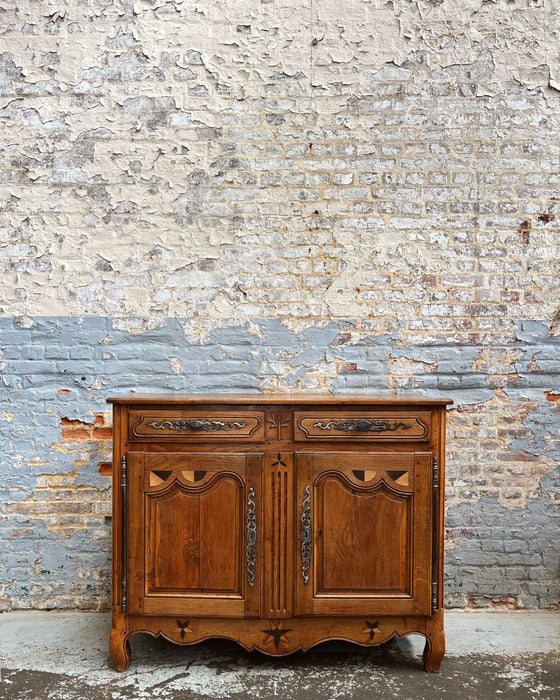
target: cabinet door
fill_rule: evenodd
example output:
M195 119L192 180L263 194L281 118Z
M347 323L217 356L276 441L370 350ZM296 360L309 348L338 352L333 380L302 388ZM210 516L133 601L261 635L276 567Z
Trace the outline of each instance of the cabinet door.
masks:
M346 453L297 454L298 543L299 563L297 574L298 615L410 615L431 614L432 549L432 455L428 453Z
M261 455L226 454L130 452L128 456L127 536L128 542L128 613L212 616L256 616L260 614L262 541L261 532Z

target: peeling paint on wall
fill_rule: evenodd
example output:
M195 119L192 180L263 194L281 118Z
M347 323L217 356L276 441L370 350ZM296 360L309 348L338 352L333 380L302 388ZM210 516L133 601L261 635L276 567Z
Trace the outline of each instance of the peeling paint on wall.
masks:
M516 318L549 318L558 302L548 271L557 254L558 178L556 144L559 128L553 84L557 84L557 6L543 2L393 2L351 0L341 21L336 3L267 2L238 3L110 2L85 8L81 3L6 3L4 25L0 117L8 138L2 157L4 190L0 198L0 220L6 236L1 247L7 293L0 306L3 314L199 315L211 318L279 317L292 322L332 317L509 316ZM386 277L398 290L393 305L382 294ZM523 220L531 225L531 244L516 232ZM422 277L440 275L433 291L422 284ZM493 287L514 289L505 299L491 293ZM498 266L506 248L512 260ZM535 298L534 285L547 292Z
M0 55L0 269L4 286L0 301L0 426L5 484L0 492L2 573L0 607L103 607L108 603L109 484L96 465L108 457L110 420L105 397L130 389L182 391L414 391L455 397L449 420L448 493L450 605L556 606L558 553L549 542L560 541L552 512L559 498L552 481L558 457L559 408L560 164L558 101L560 78L558 0L348 0L343 9L332 0L197 0L104 0L99 3L1 0ZM502 530L486 544L497 517Z
M543 400L546 388L558 380L558 371L545 366L527 373L523 358L555 356L560 340L547 334L546 325L518 326L510 341L476 346L448 343L443 336L429 343L403 345L406 331L359 336L347 320L333 320L322 328L312 325L297 333L278 321L264 319L234 327L225 325L193 343L184 335L189 319L171 319L155 324L129 318L128 325L110 318L39 317L21 322L17 319L0 319L0 331L3 345L2 384L12 410L0 421L2 464L8 465L0 491L0 503L4 517L0 527L1 541L0 607L104 607L108 602L110 538L110 479L99 472L98 463L110 458L110 414L104 401L107 396L128 392L177 391L182 392L287 391L385 392L403 390L453 397L457 408L450 413L447 492L449 564L447 590L450 605L498 605L507 591L508 604L516 607L553 606L557 601L558 525L554 517L560 496L555 477L560 414L554 401ZM29 584L23 599L18 588L23 579ZM487 537L501 559L491 558Z

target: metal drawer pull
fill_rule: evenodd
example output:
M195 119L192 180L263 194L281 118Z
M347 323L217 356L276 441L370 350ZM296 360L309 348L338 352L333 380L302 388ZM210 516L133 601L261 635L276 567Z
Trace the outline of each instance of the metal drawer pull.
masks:
M395 421L391 422L387 420L369 420L359 419L354 420L330 421L326 423L320 422L314 423L313 427L323 430L330 430L333 428L338 431L351 432L374 432L378 433L388 431L395 431L399 429L407 430L412 428L412 424Z
M250 587L254 585L256 557L257 531L257 518L256 514L255 493L254 489L251 487L248 494L247 505L246 528L246 566L248 574L247 580Z
M201 431L214 432L222 430L227 431L234 429L238 430L246 427L246 423L235 421L226 422L214 420L200 420L165 420L158 423L155 421L148 423L148 426L158 430L163 430L167 428L174 431L186 431L199 432Z
M310 502L311 500L310 487L308 484L304 491L305 496L302 503L301 526L301 548L302 570L302 575L305 585L309 580L309 573L311 557L312 539L311 516Z

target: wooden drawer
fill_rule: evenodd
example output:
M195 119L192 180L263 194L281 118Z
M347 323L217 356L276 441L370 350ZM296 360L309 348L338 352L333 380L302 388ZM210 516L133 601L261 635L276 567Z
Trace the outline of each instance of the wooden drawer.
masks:
M259 442L264 440L264 414L260 412L248 412L206 411L202 410L194 411L163 410L137 411L131 410L129 414L128 431L130 441L159 440L204 441L218 440L220 442L226 440L230 441Z
M430 441L431 414L428 410L408 413L392 412L374 412L330 413L322 412L312 413L308 412L294 413L294 435L296 441L316 440L375 441Z

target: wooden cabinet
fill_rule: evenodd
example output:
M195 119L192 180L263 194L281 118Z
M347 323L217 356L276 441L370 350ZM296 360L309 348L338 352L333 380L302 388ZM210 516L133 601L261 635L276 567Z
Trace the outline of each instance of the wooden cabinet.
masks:
M142 631L181 644L192 644L210 637L228 637L249 648L279 657L330 639L344 639L363 645L374 645L415 632L426 636L425 669L437 672L444 652L442 596L444 445L446 400L407 396L270 395L173 396L130 396L113 399L113 621L110 649L117 669L124 670L130 661L129 635Z

